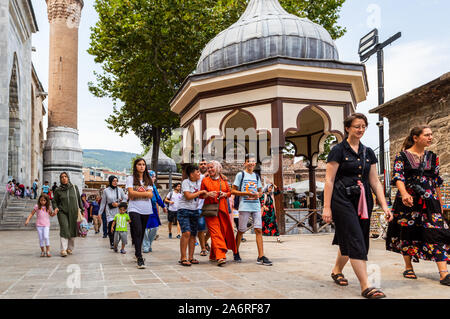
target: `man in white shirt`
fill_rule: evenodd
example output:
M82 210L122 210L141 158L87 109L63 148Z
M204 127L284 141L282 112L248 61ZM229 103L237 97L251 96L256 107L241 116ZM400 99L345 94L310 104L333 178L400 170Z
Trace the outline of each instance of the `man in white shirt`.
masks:
M246 230L248 220L251 215L254 221L253 226L256 237L257 248L258 252L257 264L271 267L272 263L264 254L262 232L262 227L261 204L259 199L262 195L262 186L260 177L254 171L256 164L256 157L252 154L246 154L245 158L244 171L239 172L236 176L233 184L231 194L239 197L239 225L236 240L238 250L243 235ZM235 262L241 262L239 252L234 257Z

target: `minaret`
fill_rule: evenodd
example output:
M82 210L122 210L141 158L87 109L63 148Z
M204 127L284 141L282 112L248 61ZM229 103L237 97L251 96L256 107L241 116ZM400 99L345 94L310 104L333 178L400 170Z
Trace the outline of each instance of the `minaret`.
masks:
M51 186L55 181L59 184L59 176L62 171L66 171L69 175L72 183L78 186L81 192L82 186L82 150L79 143L79 137L77 127L77 95L78 43L78 29L84 0L46 0L48 17L50 28L49 73L48 104L48 121L47 138L44 150L44 181L48 180Z

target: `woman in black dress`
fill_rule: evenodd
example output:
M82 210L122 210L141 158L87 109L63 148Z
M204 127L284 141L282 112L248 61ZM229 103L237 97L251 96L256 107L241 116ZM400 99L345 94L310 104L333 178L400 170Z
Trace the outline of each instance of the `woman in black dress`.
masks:
M442 197L439 187L443 182L439 174L439 158L433 152L424 150L432 143L432 132L429 126L425 125L413 128L403 144L402 151L397 155L394 163L392 183L398 190L393 207L394 220L389 224L386 242L386 249L403 255L405 265L404 278L417 279L412 266L412 261L417 262L421 259L435 261L440 272L440 283L444 285L450 285L450 276L447 269L447 265L450 261L450 232L449 227L442 214Z
M326 171L326 179L324 191L324 207L322 217L325 223L335 222L335 235L333 241L333 245L339 245L338 255L331 275L336 284L347 287L348 282L342 273L344 267L349 259L360 283L362 294L365 298L373 299L384 298L385 294L380 290L369 286L366 264L369 245L370 218L373 207L372 188L386 215L387 220L391 220L392 216L385 200L383 188L378 178L376 165L377 160L373 150L363 145L360 141L368 124L366 116L360 113L356 113L345 118L344 125L346 133L346 139L332 148L328 156Z

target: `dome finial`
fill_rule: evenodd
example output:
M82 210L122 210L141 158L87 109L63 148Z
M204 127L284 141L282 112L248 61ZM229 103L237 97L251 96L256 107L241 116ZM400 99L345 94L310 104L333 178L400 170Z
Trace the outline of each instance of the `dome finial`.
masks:
M250 19L258 16L271 15L290 15L281 5L278 0L251 0L248 4L246 9L238 21L244 21L250 18Z

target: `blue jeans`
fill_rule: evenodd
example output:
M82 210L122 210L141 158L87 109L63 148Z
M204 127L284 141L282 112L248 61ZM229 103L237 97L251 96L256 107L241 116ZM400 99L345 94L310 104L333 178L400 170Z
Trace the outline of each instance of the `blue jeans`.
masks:
M152 247L152 242L153 242L155 238L159 227L154 227L156 228L148 228L145 230L143 242L143 252L146 253L151 252L152 250L151 245Z
M199 215L198 210L194 210L180 209L177 213L177 219L179 223L181 229L181 233L190 232L191 236L197 236Z
M201 232L206 231L206 223L205 218L204 216L200 216L202 212L202 209L199 209L198 211L199 215L198 224L198 232Z

